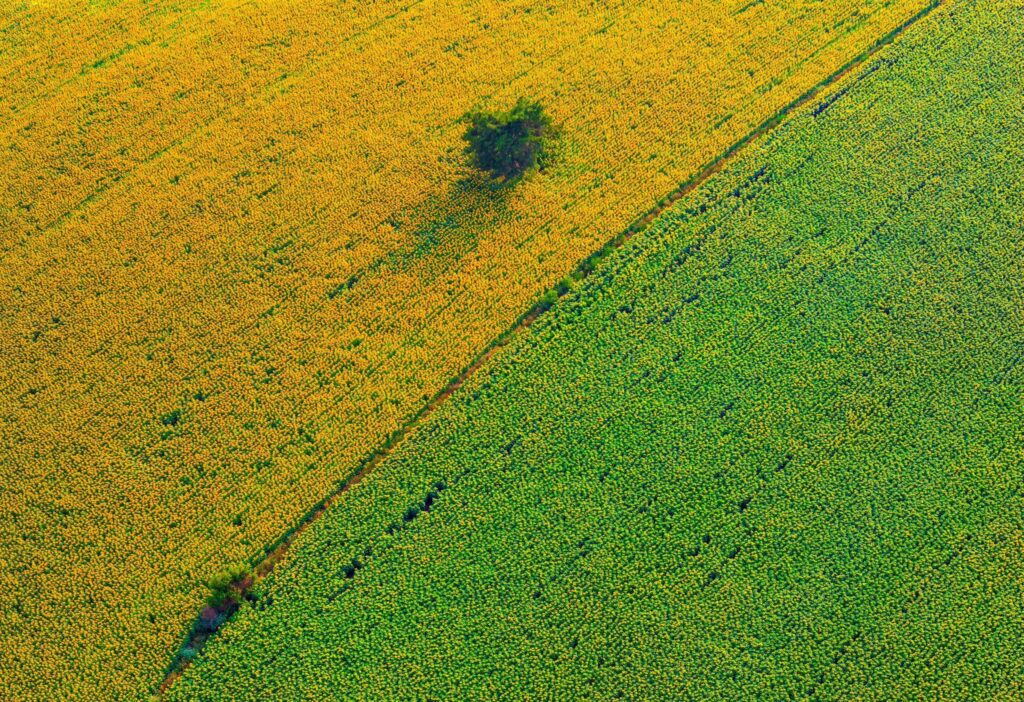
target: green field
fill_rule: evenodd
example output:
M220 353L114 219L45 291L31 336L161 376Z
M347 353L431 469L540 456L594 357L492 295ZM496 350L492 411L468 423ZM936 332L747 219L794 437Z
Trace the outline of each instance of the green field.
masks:
M228 624L170 690L169 699L497 699L679 699L1018 699L1024 692L1024 494L1024 365L1024 148L1024 15L1016 2L962 2L946 5L675 207L560 301L309 530L262 588L259 601Z

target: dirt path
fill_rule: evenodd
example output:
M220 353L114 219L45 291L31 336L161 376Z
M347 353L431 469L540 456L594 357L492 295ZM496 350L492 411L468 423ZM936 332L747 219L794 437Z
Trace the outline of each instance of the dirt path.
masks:
M558 294L556 286L526 312L509 328L493 341L460 373L435 395L406 423L387 437L383 444L362 460L351 474L333 491L311 509L287 532L267 548L266 554L252 569L258 579L268 575L283 558L293 543L306 528L323 514L340 495L359 482L424 420L438 408L461 386L516 336L525 330L549 308ZM874 42L872 46L811 88L730 147L691 178L682 184L618 235L581 263L571 276L578 281L590 274L602 259L637 234L645 230L666 210L718 172L733 158L751 144L783 123L790 114L814 100L822 93L864 65L881 49L890 44L910 27L944 4L947 0L933 0L930 4L905 22ZM189 665L190 661L179 654L168 667L166 676L158 689L163 694ZM212 634L191 635L187 643L194 649L200 649Z

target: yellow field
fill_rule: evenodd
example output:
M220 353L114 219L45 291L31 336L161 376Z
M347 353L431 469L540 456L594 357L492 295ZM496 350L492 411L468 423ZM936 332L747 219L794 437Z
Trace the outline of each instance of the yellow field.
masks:
M536 296L684 180L766 119L927 4L927 0L711 0L584 3L481 0L476 2L210 2L192 8L173 2L8 7L0 16L0 130L5 148L0 170L0 601L6 643L0 657L0 698L99 699L143 697L155 687L204 597L203 579L227 562L255 557L526 309ZM458 117L474 106L506 107L520 96L539 98L563 129L552 167L502 195L465 181Z

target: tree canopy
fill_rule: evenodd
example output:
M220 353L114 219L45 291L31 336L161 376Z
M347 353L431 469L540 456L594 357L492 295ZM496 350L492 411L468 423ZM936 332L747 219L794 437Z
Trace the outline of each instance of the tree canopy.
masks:
M509 111L474 111L467 115L469 126L464 136L467 143L466 151L470 156L474 166L496 178L511 180L519 177L540 164L544 154L545 138L550 131L551 123L541 103L520 98Z

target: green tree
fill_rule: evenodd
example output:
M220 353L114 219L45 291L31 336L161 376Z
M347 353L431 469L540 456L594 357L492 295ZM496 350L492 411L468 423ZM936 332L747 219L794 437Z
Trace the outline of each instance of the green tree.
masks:
M509 180L516 179L541 163L544 154L545 140L551 129L551 122L540 103L521 98L509 111L475 111L466 115L469 125L464 137L467 143L466 151L472 159L474 166L489 173L494 177Z

